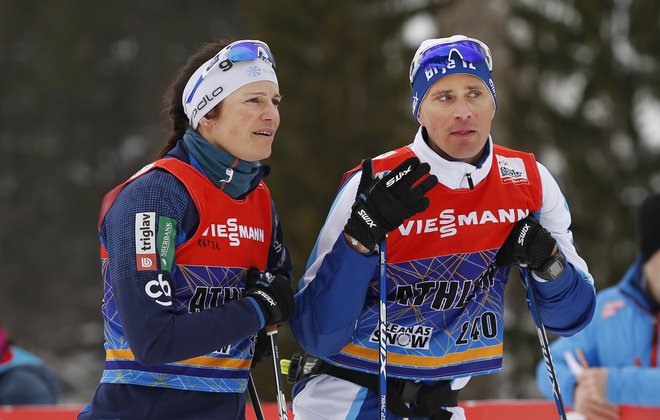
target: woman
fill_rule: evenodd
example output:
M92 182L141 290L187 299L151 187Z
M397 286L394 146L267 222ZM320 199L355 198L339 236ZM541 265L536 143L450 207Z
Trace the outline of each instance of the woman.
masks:
M272 201L262 178L270 171L258 161L270 157L273 140L280 122L278 106L281 99L275 72L275 62L265 42L243 39L234 43L208 43L187 60L165 96L172 129L158 159L107 194L103 201L99 223L104 283L103 307L106 357L102 378L91 405L78 415L80 419L112 418L167 419L244 419L245 393L257 334L264 326L288 320L294 307L289 278L291 264Z

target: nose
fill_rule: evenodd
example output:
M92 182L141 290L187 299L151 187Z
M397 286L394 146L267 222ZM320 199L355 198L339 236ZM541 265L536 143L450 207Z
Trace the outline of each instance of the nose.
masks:
M456 103L453 111L453 115L455 119L466 119L472 117L472 111L467 101L463 99L459 99Z
M279 117L279 111L276 105L270 101L268 101L265 106L262 113L262 119L265 120L271 120L278 119Z

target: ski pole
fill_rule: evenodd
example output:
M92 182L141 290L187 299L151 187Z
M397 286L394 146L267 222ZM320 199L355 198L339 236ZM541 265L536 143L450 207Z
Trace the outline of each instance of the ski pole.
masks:
M380 271L379 294L379 399L379 416L380 420L385 420L387 415L387 376L386 372L387 360L387 344L386 335L387 317L386 304L387 295L386 284L386 238L382 240L380 244Z
M256 420L265 420L264 414L261 405L254 382L251 372L250 371L248 382L248 390L251 401L255 412Z
M275 378L279 416L279 420L288 420L285 397L282 390L283 386L281 381L281 377L279 373L279 367L280 363L279 361L278 338L278 332L277 325L272 325L267 327L266 331L270 339Z
M532 275L529 270L525 273L521 273L527 290L528 298L530 302L530 311L536 326L537 332L550 381L553 391L553 395L560 420L566 420L566 413L560 391L559 384L550 351L549 344L545 328L538 312L536 298L532 283L533 279L529 279Z

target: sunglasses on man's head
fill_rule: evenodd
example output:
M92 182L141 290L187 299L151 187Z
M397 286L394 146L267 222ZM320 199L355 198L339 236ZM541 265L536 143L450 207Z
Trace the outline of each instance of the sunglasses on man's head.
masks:
M492 73L492 59L489 48L483 42L469 38L461 40L443 44L432 45L424 51L411 63L410 72L410 82L412 83L417 72L420 68L430 63L436 63L440 65L446 64L454 53L457 54L464 60L472 63L480 61L485 61L489 69Z

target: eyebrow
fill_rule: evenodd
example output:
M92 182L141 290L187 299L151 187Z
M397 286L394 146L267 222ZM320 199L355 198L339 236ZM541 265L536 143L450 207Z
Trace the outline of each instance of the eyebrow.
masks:
M432 91L429 93L432 95L445 94L452 93L456 90L469 90L467 91L476 90L483 90L484 86L480 84L469 84L471 85L467 85L462 88L458 89L444 89Z
M245 92L244 94L248 96L254 95L265 96L269 96L267 92L263 91L254 91L252 92ZM282 95L278 93L279 94L274 95L274 97L281 98L282 96Z

